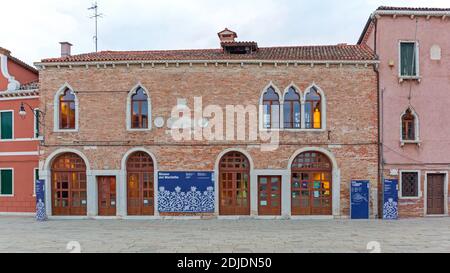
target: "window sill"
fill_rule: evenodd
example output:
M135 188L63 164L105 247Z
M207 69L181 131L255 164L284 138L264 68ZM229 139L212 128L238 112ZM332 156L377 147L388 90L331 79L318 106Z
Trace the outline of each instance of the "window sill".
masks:
M316 133L326 132L326 129L289 129L281 128L273 129L269 129L263 128L259 130L262 132L287 132L291 133L298 132L305 133L309 132Z
M148 132L152 130L151 128L143 129L133 129L129 128L131 129L127 129L127 132Z
M408 141L410 140L406 141L402 140L400 141L401 147L405 147L403 146L410 144L414 144L420 147L421 146L421 142L420 140L416 140Z
M13 195L0 195L0 198L12 198L15 196Z
M418 76L399 76L399 83L401 83L405 81L418 81L416 82L420 83L422 79L422 77Z
M77 129L69 129L65 130L59 129L57 129L52 132L57 133L76 133L80 131Z
M405 197L399 196L399 199L404 200L420 200L421 198L421 196L413 197Z

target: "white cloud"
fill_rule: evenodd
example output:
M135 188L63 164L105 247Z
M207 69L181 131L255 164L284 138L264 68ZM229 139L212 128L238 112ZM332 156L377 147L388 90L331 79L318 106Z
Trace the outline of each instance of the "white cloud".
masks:
M226 0L98 0L103 17L100 21L99 31L100 50L132 50L198 48L217 48L219 43L216 34L226 26L238 32L240 40L256 40L261 46L319 44L335 44L340 42L355 43L370 13L380 5L399 6L417 6L450 7L448 0L349 0L345 1L331 0ZM92 4L92 0L13 0L2 0L2 18L3 26L0 30L0 46L10 49L15 56L30 63L48 57L59 56L59 41L71 41L74 45L74 53L93 52L93 37L94 29L93 22L89 17L91 12L86 9Z

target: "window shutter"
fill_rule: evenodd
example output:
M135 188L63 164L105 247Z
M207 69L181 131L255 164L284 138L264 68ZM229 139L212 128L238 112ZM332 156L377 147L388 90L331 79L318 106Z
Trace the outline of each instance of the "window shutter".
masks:
M13 129L12 122L13 124L12 117L12 112L3 112L1 113L0 114L0 121L1 129L0 133L1 139L12 139L13 133Z
M12 174L12 170L1 170L0 173L0 183L1 181L0 188L0 194L3 195L12 195L13 193L13 187Z

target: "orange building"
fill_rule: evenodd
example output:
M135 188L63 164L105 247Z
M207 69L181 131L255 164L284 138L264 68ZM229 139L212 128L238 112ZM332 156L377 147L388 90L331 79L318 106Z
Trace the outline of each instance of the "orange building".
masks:
M39 138L39 110L38 71L20 60L12 56L10 51L0 47L0 169L0 214L29 213L35 211L34 182L38 175Z

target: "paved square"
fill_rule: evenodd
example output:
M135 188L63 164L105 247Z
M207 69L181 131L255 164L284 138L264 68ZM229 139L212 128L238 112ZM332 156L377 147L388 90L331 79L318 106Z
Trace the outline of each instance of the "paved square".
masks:
M279 253L302 252L357 252L368 253L367 244L372 241L379 242L382 252L443 252L450 253L450 218L431 218L395 221L305 220L288 220L284 221L260 220L160 220L147 221L135 220L54 220L38 224L33 218L21 217L0 217L0 252L45 252L68 253L67 244L71 241L79 241L82 252L134 252L157 253L187 252L191 253L214 252L239 253L259 252Z

